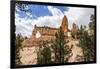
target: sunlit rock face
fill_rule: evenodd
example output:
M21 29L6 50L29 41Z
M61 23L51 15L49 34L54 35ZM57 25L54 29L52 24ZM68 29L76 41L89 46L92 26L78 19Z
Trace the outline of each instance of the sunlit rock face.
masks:
M68 46L72 47L70 46L73 45L72 51L72 55L68 61L71 62L77 62L78 59L76 58L82 59L80 58L83 54L81 48L80 49L77 45L79 42L79 40L73 40L73 38L71 38L71 34L72 30L69 30L68 27L68 20L66 16L65 15L62 19L61 26L59 28L53 28L45 26L41 27L39 27L35 25L33 30L32 33L31 37L27 39L26 39L22 42L23 50L20 51L20 55L22 56L21 61L23 65L26 65L37 64L37 54L36 49L37 51L38 47L42 47L44 42L46 41L50 42L51 40L55 39L55 33L58 32L58 31L60 28L61 27L64 32L64 34L66 37L65 36L66 41L69 40L68 45ZM55 57L54 56L53 52L51 57ZM76 29L76 26L74 26L73 29L73 31L75 27Z
M64 16L62 22L61 27L64 32L68 32L69 31L68 26L68 20L66 16Z
M71 37L71 32L68 32L67 35L69 37Z
M72 25L72 32L77 32L78 28L76 24L74 22Z
M41 35L39 31L38 30L35 37L37 38L41 37Z

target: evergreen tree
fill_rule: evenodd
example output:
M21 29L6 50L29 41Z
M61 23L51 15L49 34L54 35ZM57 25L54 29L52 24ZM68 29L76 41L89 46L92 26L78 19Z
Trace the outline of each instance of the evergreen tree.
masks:
M42 61L43 57L41 54L42 48L39 47L39 50L37 52L37 64L43 64L43 59Z
M89 27L90 33L89 37L90 35L90 43L91 41L90 46L90 51L91 49L90 55L90 57L93 61L94 57L94 54L95 50L94 52L95 46L95 31L94 33L95 29L95 19L94 15L91 15L90 20Z
M94 35L95 25L95 19L94 15L91 15L89 25L88 23L90 34L91 35L93 36Z
M38 64L50 64L51 62L51 51L49 46L47 45L50 43L45 42L47 43L43 43L43 48L39 48L38 57Z
M67 61L65 61L64 62L65 56L69 56L69 55L71 52L71 50L67 44L66 46L66 43L64 33L61 27L59 30L55 35L55 40L53 40L52 44L52 48L55 54L55 63L63 63L68 61L68 57L67 59L66 57Z
M22 38L21 34L18 34L15 39L15 63L19 65L20 63L21 65L20 57L21 59L20 53L20 49L22 49L22 45L21 44L23 40L23 36Z
M84 59L85 61L89 61L89 48L88 48L90 41L89 43L90 40L87 32L85 30L84 32L81 36L80 40L79 45L83 50Z
M43 56L44 64L50 64L51 62L51 51L49 46L47 45L45 46L44 47L41 53Z
M90 20L89 26L89 30L91 34L90 36L88 32L89 31L84 30L86 29L81 27L80 30L80 38L79 45L83 50L84 60L87 61L93 61L94 59L94 32L90 30L94 30L94 24L93 15L91 15Z

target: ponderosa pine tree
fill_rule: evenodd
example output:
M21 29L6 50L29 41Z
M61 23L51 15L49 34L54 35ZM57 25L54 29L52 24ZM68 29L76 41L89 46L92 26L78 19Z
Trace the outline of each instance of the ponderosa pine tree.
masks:
M15 61L16 65L17 65L21 64L20 57L21 59L20 53L21 48L22 50L22 45L21 44L24 39L23 38L21 35L22 34L17 34L19 35L15 36Z
M67 59L66 57L67 61L65 61L65 56L69 56L69 55L71 52L71 50L67 44L67 41L66 43L64 33L61 27L58 32L55 34L55 38L52 42L52 48L55 55L55 63L64 63L68 61L68 57Z
M89 30L90 32L88 34L88 30L87 32L84 28L80 28L80 37L79 46L82 48L84 57L84 61L93 61L94 59L94 31L93 33L94 29L94 24L93 15L91 15L90 20L89 26ZM92 31L91 32L91 30L92 30Z
M43 47L41 48L39 48L38 54L38 58L37 61L38 59L38 64L50 64L51 62L51 51L50 46L47 45L50 43L45 42L44 44L43 42Z

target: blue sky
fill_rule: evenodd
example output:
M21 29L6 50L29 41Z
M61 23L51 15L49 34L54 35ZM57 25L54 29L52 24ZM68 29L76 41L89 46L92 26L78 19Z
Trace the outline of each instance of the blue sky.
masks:
M68 19L69 29L73 28L72 27L72 24L73 22L77 24L78 26L82 25L86 25L87 26L90 20L91 13L92 14L94 14L94 9L92 8L88 8L72 7L66 7L54 6L38 5L27 5L25 9L26 9L30 10L26 12L25 11L21 11L16 5L15 10L18 12L15 12L15 18L16 30L16 34L20 33L21 34L24 36L31 36L32 32L32 31L34 28L35 23L37 26L46 26L58 28L60 27L63 16L64 16L65 14Z
M31 18L35 19L36 18L42 16L52 16L52 13L49 11L47 6L43 5L27 5L27 7L29 11L28 10L27 13L25 13L27 12L16 10L17 12L17 14L21 15L19 16L20 18L29 17L28 15L27 17L27 14L28 13L31 13L32 17ZM63 11L68 11L68 8L66 7L52 6L58 9L63 13L65 12ZM18 7L17 9L19 9Z

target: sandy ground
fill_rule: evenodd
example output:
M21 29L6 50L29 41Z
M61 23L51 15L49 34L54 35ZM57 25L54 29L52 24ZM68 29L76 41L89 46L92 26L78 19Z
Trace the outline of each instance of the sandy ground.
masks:
M70 41L68 45L72 45L73 44L72 52L73 54L71 58L70 56L69 62L79 62L76 60L80 57L77 56L83 56L83 53L81 48L76 45L80 43L79 42L78 40L73 40L71 41Z
M36 57L37 59L37 53L36 55L35 47L27 47L23 48L23 52L21 49L20 54L22 56L21 61L23 65L27 65L36 64L37 62Z

